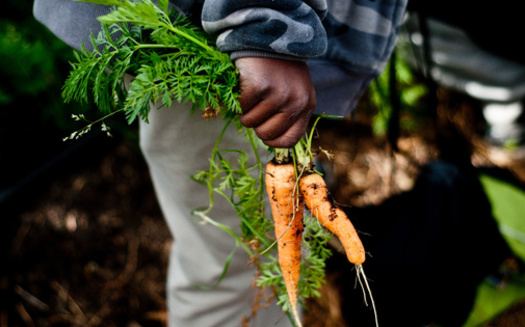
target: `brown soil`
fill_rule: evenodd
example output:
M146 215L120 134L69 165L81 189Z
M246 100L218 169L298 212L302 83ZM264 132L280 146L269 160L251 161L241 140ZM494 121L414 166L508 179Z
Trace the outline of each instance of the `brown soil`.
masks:
M1 300L0 327L31 326L164 326L166 317L164 297L167 257L171 240L154 196L146 165L134 145L120 141L103 150L80 154L54 173L51 179L25 190L21 196L12 200L2 215L2 243L4 247L0 283ZM366 117L357 117L353 122L327 123L320 126L321 147L335 154L334 161L325 161L333 177L329 181L338 202L354 205L377 204L392 195L411 188L420 166L439 155L434 145L426 137L402 135L399 141L400 151L393 156L385 139L372 137ZM337 271L330 271L321 298L310 301L305 327L345 326L340 305L343 296L337 286ZM494 163L511 168L521 177L525 173L519 169L521 163L502 152L480 146L473 157L474 163ZM516 326L525 324L525 310L519 305L490 326ZM102 139L95 142L98 146L108 140Z

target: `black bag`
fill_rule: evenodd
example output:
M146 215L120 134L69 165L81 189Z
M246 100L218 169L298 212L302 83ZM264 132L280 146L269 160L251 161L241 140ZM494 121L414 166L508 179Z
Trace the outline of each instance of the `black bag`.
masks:
M376 206L346 208L345 210L359 232L365 233L361 237L369 255L363 267L369 279L379 316L379 326L426 326L431 323L437 323L441 326L461 326L469 316L476 294L476 289L486 276L497 271L503 261L513 254L500 233L491 212L491 205L478 178L478 171L472 167L461 167L440 160L423 167L412 190L391 198ZM343 309L346 320L353 326L374 326L375 322L370 304L368 308L364 305L363 294L355 283L355 272L343 255L337 254L328 262L328 271L341 271L338 283L344 292Z

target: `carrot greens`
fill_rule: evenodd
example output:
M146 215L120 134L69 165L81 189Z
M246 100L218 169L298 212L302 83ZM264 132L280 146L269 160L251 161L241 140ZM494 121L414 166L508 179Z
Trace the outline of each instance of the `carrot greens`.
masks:
M204 119L219 117L224 121L224 128L209 158L209 169L195 173L192 177L195 181L206 185L209 191L209 203L203 208L197 208L194 213L205 221L223 230L236 240L237 245L251 255L259 270L258 286L272 288L284 309L290 308L286 290L273 246L276 242L271 218L266 212L264 189L264 170L259 154L263 145L252 130L241 125L237 114L241 112L239 102L239 74L228 55L221 52L216 48L211 37L184 17L168 9L168 0L159 0L156 5L150 0L81 0L93 4L113 6L109 14L99 17L103 27L99 35L91 37L91 47L84 46L76 55L76 61L71 63L72 69L64 84L62 95L65 101L94 102L99 109L101 117L90 122L82 115L74 117L87 122L86 127L70 135L67 139L75 139L92 129L93 125L100 124L103 130L109 133L109 128L104 122L108 117L123 113L129 125L139 119L147 122L151 103L158 103L167 110L173 102L193 102L192 113L200 112ZM306 218L303 236L304 254L301 263L301 273L298 292L302 299L319 295L319 289L324 281L325 260L331 255L326 246L330 236L313 218ZM216 196L224 197L240 217L241 235L209 216ZM275 149L275 154L282 153L283 157L294 161L295 166L311 165L311 142L313 133L309 134L293 150ZM250 153L236 149L225 149L221 147L222 136L227 128L235 128L251 147ZM233 255L233 251L225 265L225 272Z
M192 25L189 20L173 12L168 12L156 6L150 1L86 0L86 2L116 6L110 13L100 18L103 28L101 34L91 39L93 49L89 50L85 47L77 55L77 62L72 63L72 71L65 83L62 94L66 102L73 100L81 102L93 101L102 113L112 115L119 112L124 112L130 124L138 117L146 121L150 108L150 103L160 101L164 107L169 107L173 101L186 102L190 101L194 104L193 110L201 109L210 117L220 114L224 119L234 119L233 113L240 113L240 107L237 101L238 95L238 73L227 55L217 50L212 44L209 36L200 29ZM127 89L125 84L125 73L135 76Z

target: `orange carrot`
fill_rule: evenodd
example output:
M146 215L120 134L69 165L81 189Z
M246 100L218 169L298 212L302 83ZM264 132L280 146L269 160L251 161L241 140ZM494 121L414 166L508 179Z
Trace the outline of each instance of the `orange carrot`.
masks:
M299 182L299 188L304 198L305 203L309 210L318 220L321 224L337 236L344 248L348 259L352 264L360 265L364 263L365 259L365 251L362 243L353 225L343 210L338 207L335 203L327 188L325 181L319 174L311 173L302 177Z
M368 282L362 266L365 260L365 252L364 247L352 223L342 209L337 206L329 192L324 179L318 173L307 173L299 179L299 188L306 206L322 225L336 235L344 247L348 260L355 265L357 273L357 278L365 294L365 304L366 302L366 291L369 294L374 310L376 325L378 327L378 318L376 308Z
M270 202L278 248L278 259L286 287L291 308L298 325L302 326L296 310L298 298L297 288L300 274L301 248L302 233L304 228L303 223L303 204L299 197L296 180L295 169L293 164L277 164L270 160L266 167L266 179L265 177L266 188Z

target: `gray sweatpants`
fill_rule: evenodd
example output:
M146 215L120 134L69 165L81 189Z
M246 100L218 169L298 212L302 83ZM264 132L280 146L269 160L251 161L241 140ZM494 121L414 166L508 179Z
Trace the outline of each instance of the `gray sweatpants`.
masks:
M191 104L175 104L172 108L152 109L149 116L149 124L140 122L140 145L149 166L158 200L174 240L171 252L167 285L167 298L170 327L227 327L242 326L242 318L250 316L256 290L252 288L255 270L248 263L248 256L240 247L236 252L225 277L219 285L211 289L203 289L196 286L214 286L222 272L228 255L235 245L235 241L226 232L209 224L202 224L201 219L191 214L192 210L209 205L208 192L206 187L190 179L190 175L198 170L207 169L210 155L223 125L220 119L206 121L201 118L198 111L194 116L189 115ZM274 326L292 326L280 307L273 303L267 308L260 309L249 326L263 327ZM214 209L208 214L214 219L238 231L240 220L225 201L216 195ZM243 149L250 151L243 137L232 128L223 138L224 148Z

